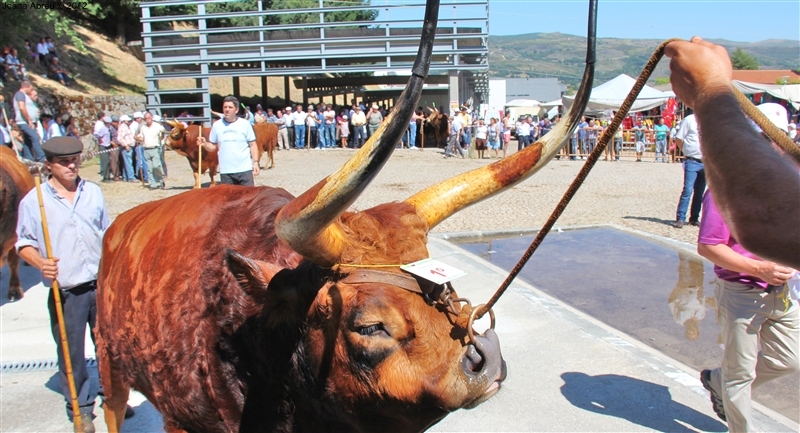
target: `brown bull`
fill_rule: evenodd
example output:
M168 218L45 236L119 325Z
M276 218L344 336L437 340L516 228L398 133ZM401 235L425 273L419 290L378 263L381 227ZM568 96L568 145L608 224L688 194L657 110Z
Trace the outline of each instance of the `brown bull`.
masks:
M10 300L22 299L23 293L18 275L19 258L14 247L16 240L16 227L19 203L24 196L34 187L34 181L27 167L18 160L15 152L8 147L0 145L0 249L0 269L7 259L10 272L8 296Z
M438 109L434 108L426 107L430 112L422 129L428 133L432 132L435 137L436 147L446 146L449 133L449 125L447 116L441 113ZM423 141L426 134L423 134Z
M277 145L278 129L278 125L271 123L257 123L253 126L255 134L259 152L258 156L259 164L263 153L267 154L270 169L274 167L274 153Z
M202 149L202 166L200 174L198 174L198 152L200 149L197 144L197 139L199 135L201 126L195 125L184 126L181 122L174 120L166 120L172 127L167 140L167 145L181 155L185 156L189 162L195 179L194 189L201 188L201 174L208 171L211 179L211 187L216 185L215 175L218 167L218 154L217 150L210 152ZM203 136L208 140L210 132L210 128L203 127L202 130Z
M427 232L456 211L520 183L550 161L576 127L589 97L594 61L588 62L582 85L568 115L543 139L506 159L434 185L401 202L383 204L359 213L346 211L381 169L405 132L428 72L439 2L429 1L419 51L408 85L392 113L365 145L339 170L296 198L281 189L266 187L247 188L224 185L208 190L192 191L140 206L120 215L105 234L98 282L96 336L100 375L106 395L106 420L112 433L119 430L131 386L142 392L163 416L167 432L182 431L421 431L458 408L473 408L497 393L506 374L497 337L491 329L473 339L467 338L468 307L448 306L447 300L458 296L447 287L429 284L403 273L398 266L427 258Z

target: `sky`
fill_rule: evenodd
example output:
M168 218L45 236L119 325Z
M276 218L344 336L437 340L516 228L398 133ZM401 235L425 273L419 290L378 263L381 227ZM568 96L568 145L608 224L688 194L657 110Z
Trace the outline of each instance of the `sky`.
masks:
M684 1L628 1L600 0L598 6L598 37L667 39L674 36L687 39L695 35L708 39L725 39L744 42L753 42L768 39L781 39L800 40L800 0L752 1L718 0ZM490 10L490 35L510 35L535 32L549 33L556 32L580 35L586 35L588 1L504 0L489 0Z
M712 0L687 1L683 0L660 1L646 0L600 0L598 8L598 37L664 39L675 37L688 39L695 34L707 39L724 39L743 42L752 42L770 39L800 40L800 0L766 0L762 1ZM558 32L584 36L587 30L588 0L489 0L489 35L509 35ZM486 9L461 6L455 9L446 5L449 0L441 0L440 21L448 17L482 16ZM423 12L421 8L410 8L404 11L393 9L388 12L391 19L421 19ZM416 3L423 3L418 0L372 0L374 6ZM386 10L380 10L379 20L387 15Z

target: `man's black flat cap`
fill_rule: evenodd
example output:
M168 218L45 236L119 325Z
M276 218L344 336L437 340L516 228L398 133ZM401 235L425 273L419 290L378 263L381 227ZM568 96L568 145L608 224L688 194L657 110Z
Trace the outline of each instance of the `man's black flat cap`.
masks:
M75 137L61 137L54 137L48 140L42 145L42 149L47 157L66 157L80 154L83 150L83 143Z

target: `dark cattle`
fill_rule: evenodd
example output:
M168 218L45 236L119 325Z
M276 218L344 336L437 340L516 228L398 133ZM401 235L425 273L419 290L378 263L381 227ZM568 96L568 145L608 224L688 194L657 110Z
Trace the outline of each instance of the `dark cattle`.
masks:
M4 264L7 258L10 274L8 297L12 300L23 298L23 293L18 276L19 257L16 253L14 246L17 239L15 230L17 221L19 202L34 186L34 181L29 172L28 168L18 160L14 151L5 146L0 145L0 247L0 268Z
M430 60L438 3L429 2L418 57L409 83L389 117L345 166L296 198L279 188L225 186L189 192L140 206L120 215L105 234L98 283L96 340L100 375L106 395L106 421L111 432L119 430L131 386L142 392L163 415L166 431L423 431L456 409L475 407L497 392L506 372L495 333L489 330L471 340L466 329L471 308L448 307L443 298L458 296L441 286L428 285L400 271L399 265L427 258L427 232L456 211L518 184L550 161L574 130L588 100L595 62L588 62L583 82L569 113L544 138L508 158L430 187L401 202L383 204L359 213L346 211L381 169L399 141L418 102Z
M277 145L278 127L276 124L268 123L257 123L253 126L259 151L259 157L258 155L259 165L263 153L267 154L269 165L267 168L274 168L274 152Z
M166 120L172 127L167 140L167 145L181 155L185 156L189 162L195 179L194 189L201 189L201 177L198 173L198 153L199 149L197 142L201 126L195 125L184 126L181 122L174 120ZM217 151L209 152L202 149L202 166L201 173L208 171L211 179L211 187L216 185L215 175L218 165L218 156ZM209 138L210 128L202 128L203 136L207 139Z

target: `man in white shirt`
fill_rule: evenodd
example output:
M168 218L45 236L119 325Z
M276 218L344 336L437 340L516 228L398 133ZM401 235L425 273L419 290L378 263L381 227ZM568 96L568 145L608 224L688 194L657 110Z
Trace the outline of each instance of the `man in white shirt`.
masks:
M302 105L298 104L295 111L291 114L292 122L294 126L295 136L295 147L299 149L305 147L306 135L306 125L305 123L307 115L303 110Z
M140 128L143 123L143 115L141 111L137 111L132 114L133 120L130 125L130 129L133 134L135 142L134 152L135 160L135 165L134 167L135 175L140 177L143 182L149 183L148 169L144 157L144 149L141 141L137 138Z
M217 149L219 161L219 170L221 177L221 183L226 184L249 186L254 186L254 176L258 176L260 170L258 160L259 156L257 143L252 125L246 120L237 117L239 102L234 96L226 96L223 101L222 109L224 117L213 124L208 140L202 137L198 137L198 142L205 150L211 152Z
M295 132L293 120L292 115L292 110L291 106L287 106L283 112L284 124L286 128L287 138L288 139L286 143L287 148L291 148L295 142Z
M97 115L97 119L94 125L93 130L93 135L98 135L100 131L105 125L106 124L102 121L105 116L104 112L99 112Z
M60 126L53 117L52 115L46 113L41 116L42 125L45 131L45 134L42 141L46 141L54 137L58 137L62 136Z
M690 199L691 199L691 210L689 218L689 225L698 226L706 181L697 122L694 114L686 117L681 123L674 141L678 149L682 150L685 157L683 164L684 174L684 186L679 200L674 227L680 228L684 226Z
M49 52L48 47L45 41L45 38L40 38L40 40L36 47L36 51L38 55L39 59L40 65L45 66L47 65L47 56Z
M365 140L366 135L365 130L366 120L366 116L363 112L360 106L356 105L353 112L351 116L351 123L354 129L353 148L360 148L363 144Z
M291 142L289 136L289 130L292 129L293 131L293 126L291 116L289 111L284 112L281 110L277 110L278 126L279 124L278 137L277 148L287 150L291 147ZM287 107L288 110L291 107Z
M161 140L165 133L165 130L161 124L154 121L153 116L149 111L144 114L144 124L139 127L139 131L136 136L136 140L143 143L144 153L144 160L148 169L149 186L151 190L156 189L165 189L164 176L161 161L161 156L160 152Z
M531 131L531 117L523 120L517 127L517 137L518 145L517 151L520 151L530 145Z

